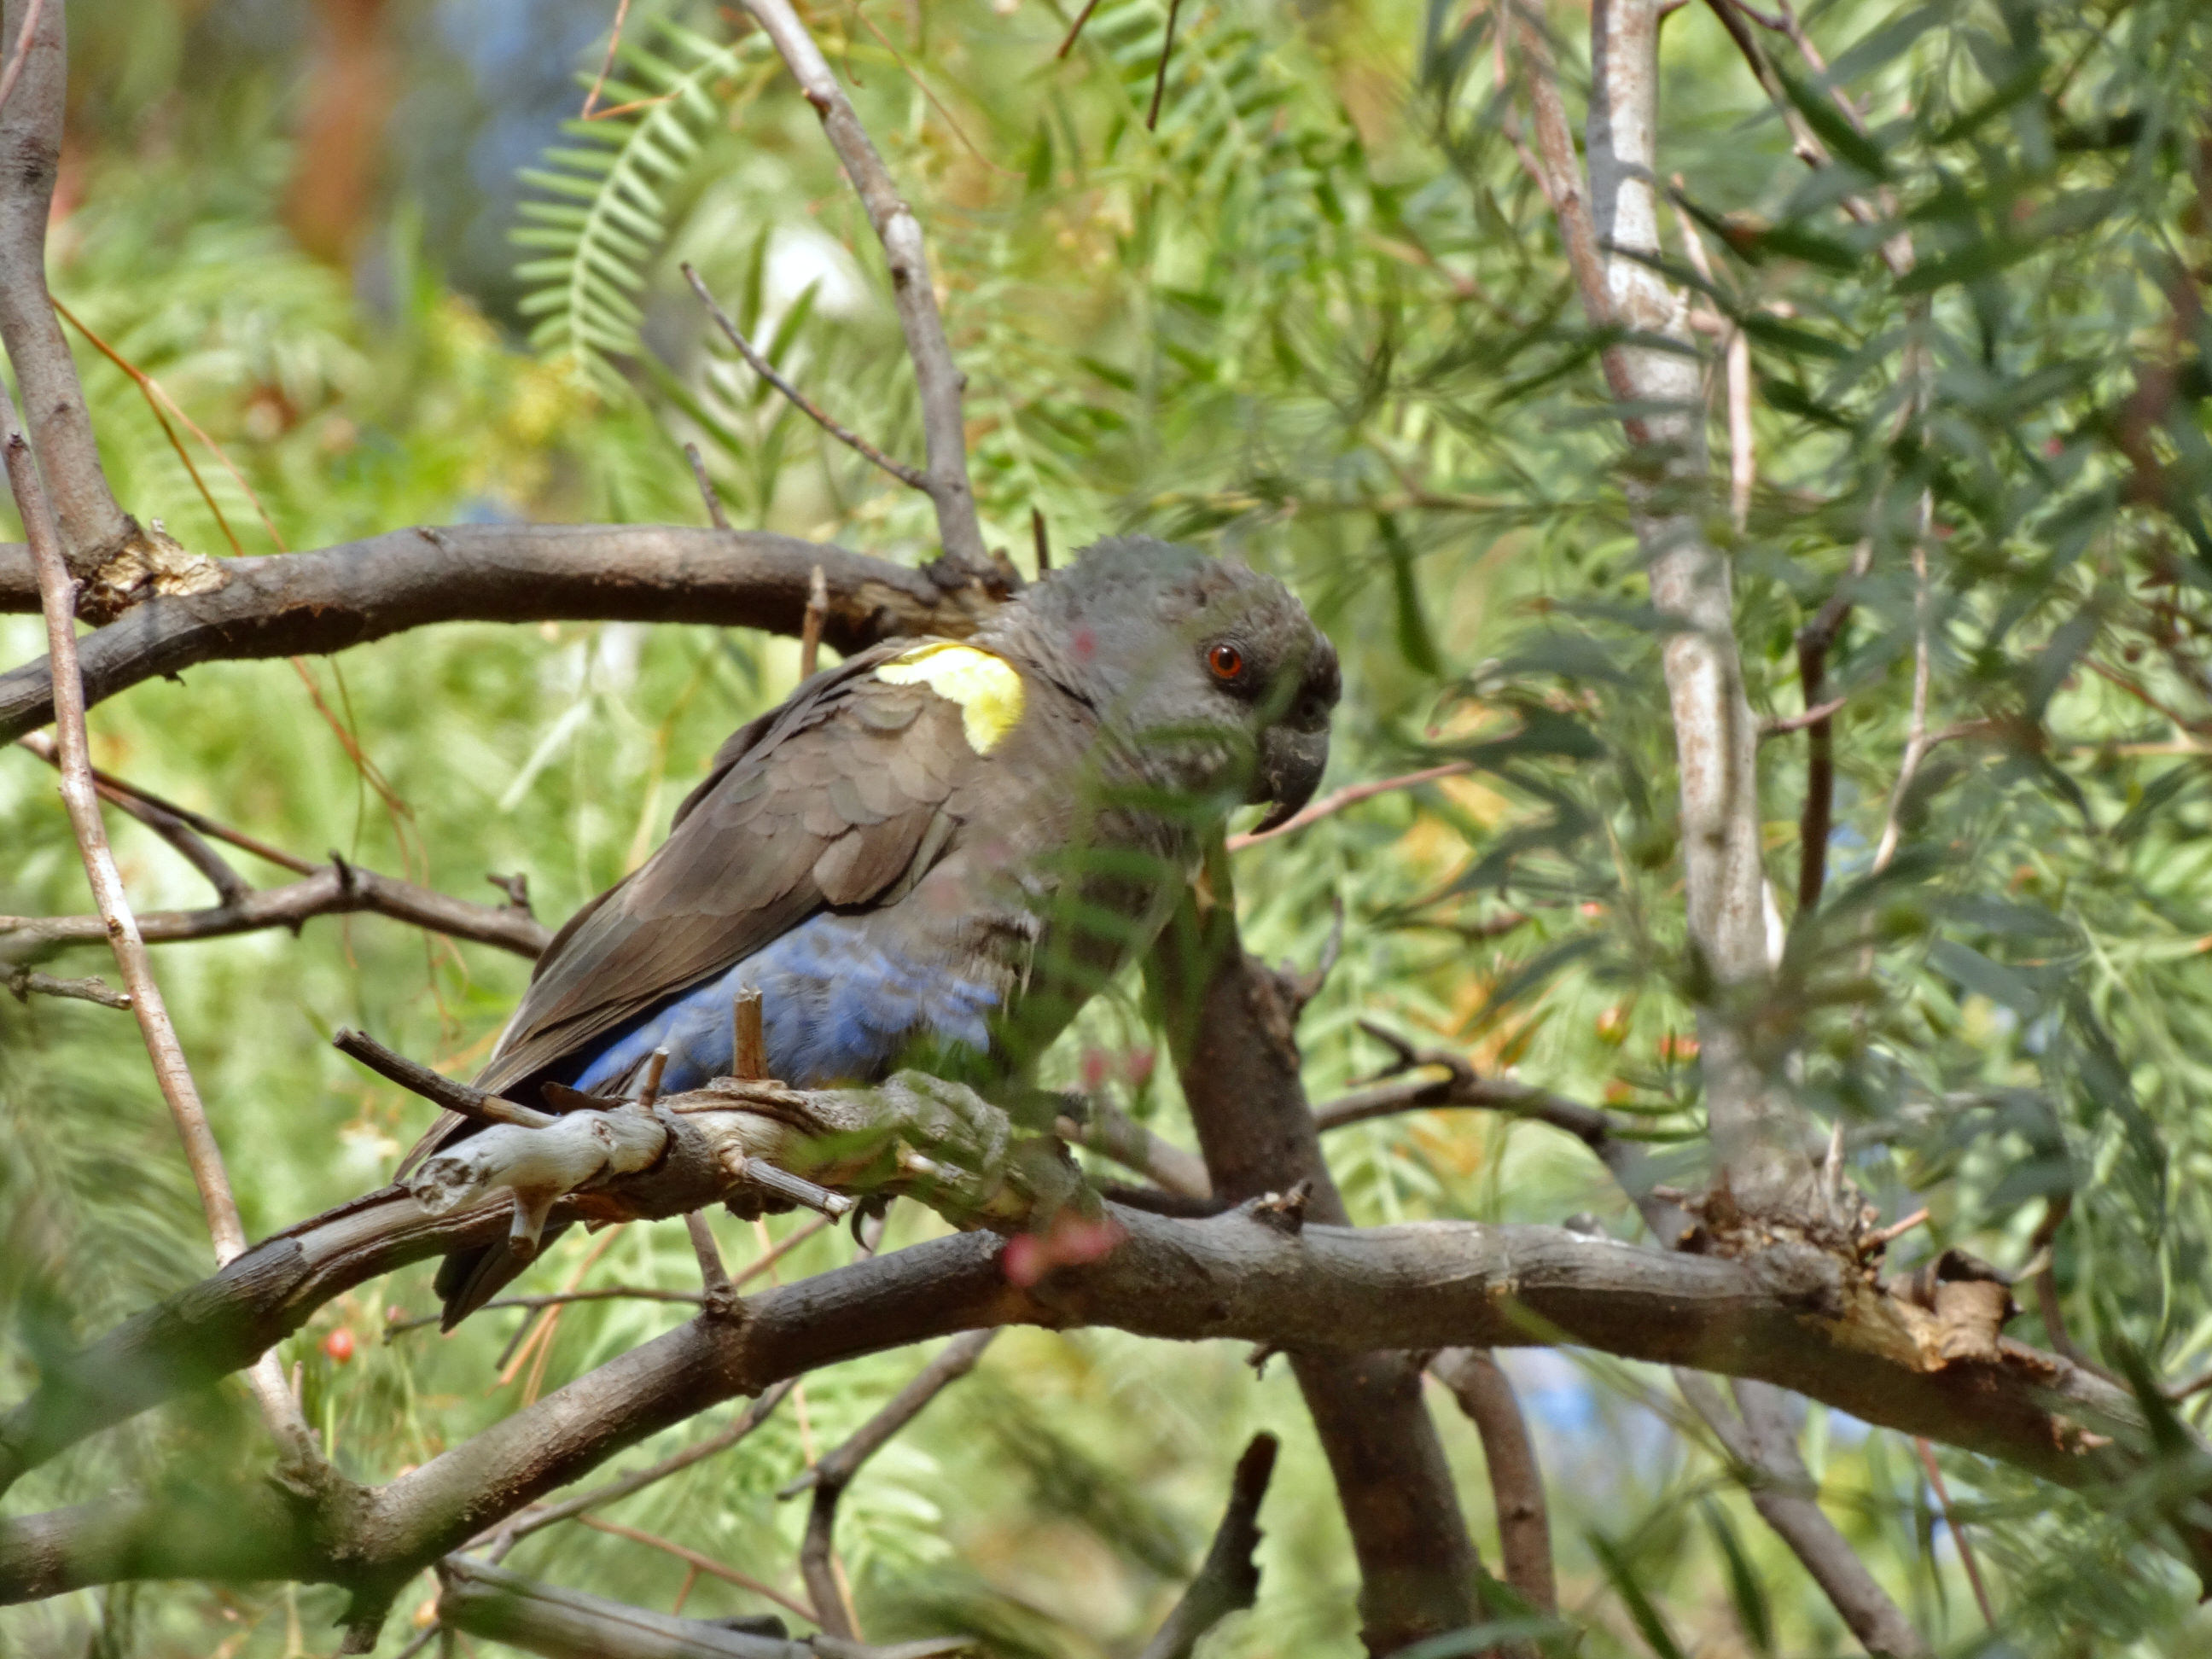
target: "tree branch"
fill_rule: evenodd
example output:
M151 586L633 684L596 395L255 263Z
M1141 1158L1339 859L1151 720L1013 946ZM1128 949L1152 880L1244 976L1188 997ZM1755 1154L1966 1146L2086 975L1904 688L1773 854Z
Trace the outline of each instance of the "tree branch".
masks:
M1237 1339L1348 1358L1364 1351L1573 1342L1628 1358L1754 1376L1820 1398L1866 1420L2006 1460L2045 1478L2089 1488L2149 1467L2147 1431L2131 1395L2079 1368L1986 1333L1979 1346L1959 1347L1936 1314L1875 1290L1856 1266L1805 1245L1781 1243L1745 1260L1648 1251L1554 1228L1434 1223L1362 1230L1310 1224L1296 1231L1249 1206L1209 1221L1181 1221L1112 1208L1124 1242L1101 1261L1060 1268L1027 1290L1008 1283L998 1237L984 1231L941 1237L751 1297L744 1322L697 1319L633 1350L380 1489L335 1485L307 1499L260 1481L185 1498L125 1497L0 1524L0 1601L21 1601L118 1578L285 1577L387 1589L631 1444L723 1400L827 1364L963 1329L1017 1322L1061 1328L1102 1324L1159 1339ZM325 1296L395 1264L494 1236L505 1215L484 1212L408 1230L404 1249L361 1249L349 1261L312 1227L262 1247L187 1296L209 1310L249 1275L266 1286L261 1309L230 1310L233 1352L305 1316L302 1295ZM331 1232L363 1234L359 1211L332 1213ZM210 1504L220 1523L185 1524L193 1502Z
M51 655L58 666L56 763L61 773L61 790L98 912L99 935L108 939L152 1062L155 1078L179 1131L221 1266L242 1253L246 1242L222 1159L160 990L108 843L89 762L84 701L79 689L73 619L76 584L64 562L59 530L12 398L0 386L0 445L4 445L6 471L27 532L40 591Z
M112 1009L128 1010L132 1006L128 994L114 991L98 977L64 979L16 966L0 976L0 982L21 1002L34 994L69 1000L89 1001Z
M819 118L885 252L897 312L920 391L927 459L924 484L934 507L944 552L960 568L979 580L994 576L998 571L984 544L968 475L962 399L966 380L952 356L939 314L921 228L805 26L786 0L745 0L746 9L767 33Z
M1558 1613L1557 1589L1546 1495L1540 1467L1512 1384L1487 1349L1461 1347L1443 1350L1430 1359L1428 1369L1452 1393L1481 1438L1496 1511L1505 1581L1530 1607L1541 1614Z
M1382 1080L1339 1097L1316 1109L1316 1123L1322 1132L1408 1110L1457 1108L1496 1110L1558 1128L1582 1141L1610 1172L1662 1246L1677 1247L1693 1234L1695 1222L1680 1206L1661 1194L1650 1159L1641 1143L1618 1134L1613 1119L1598 1109L1508 1079L1480 1077L1465 1057L1448 1051L1418 1049L1382 1026L1362 1019L1361 1029L1395 1050L1395 1061ZM1415 1070L1442 1071L1443 1076L1398 1076Z
M1254 1556L1262 1536L1256 1524L1257 1511L1270 1483L1279 1445L1274 1436L1263 1432L1255 1437L1241 1457L1232 1478L1231 1497L1209 1550L1195 1577L1142 1654L1141 1659L1189 1659L1200 1638L1230 1613L1251 1608L1256 1599L1261 1575Z
M1094 1097L1087 1101L1085 1118L1080 1124L1065 1115L1056 1120L1054 1131L1064 1139L1097 1152L1152 1180L1168 1194L1200 1201L1212 1197L1211 1180L1203 1159L1168 1141L1103 1099Z
M159 987L107 840L89 757L85 707L76 659L74 611L77 586L64 562L60 529L12 398L0 386L0 446L5 446L5 469L36 570L51 657L56 666L56 756L64 799L99 915L147 1049L156 1081L180 1137L188 1169L200 1198L219 1267L245 1251L245 1235L222 1158ZM318 1457L296 1402L272 1363L252 1366L248 1383L288 1465L305 1471Z
M1209 1171L1212 1194L1234 1202L1305 1187L1304 1206L1282 1212L1293 1237L1306 1218L1341 1225L1349 1217L1319 1148L1317 1127L1304 1095L1294 1029L1297 1000L1270 969L1245 955L1237 933L1228 854L1218 843L1207 858L1203 894L1188 896L1148 961L1147 979L1165 1018L1170 1045ZM1479 1563L1436 1431L1421 1397L1419 1365L1405 1352L1314 1352L1293 1341L1285 1346L1331 1466L1362 1572L1363 1640L1378 1655L1476 1621Z
M334 653L419 626L459 621L629 620L757 627L795 636L803 624L811 570L822 566L831 600L823 639L846 653L897 634L967 635L996 602L985 589L847 551L773 534L665 526L470 526L404 530L311 553L223 560L214 567L220 583L197 592L154 592L79 644L88 705L155 676L173 675L202 662ZM51 675L43 659L0 675L0 739L18 737L52 720ZM0 544L0 611L37 610L36 586L21 548Z
M216 939L276 927L295 928L315 916L374 912L443 935L495 946L531 960L538 957L553 934L526 911L462 900L348 864L324 866L302 881L266 889L249 890L237 901L194 911L148 913L139 919L142 938L149 945ZM0 957L18 956L59 945L96 943L106 935L99 916L0 917Z
M440 1563L440 1619L452 1629L523 1649L548 1659L935 1659L969 1649L968 1638L940 1638L878 1648L824 1638L795 1639L653 1612L580 1592L544 1584L489 1564L456 1555Z
M1796 1555L1857 1638L1876 1659L1926 1659L1931 1650L1819 1506L1817 1486L1800 1455L1783 1395L1759 1382L1738 1380L1734 1388L1741 1416L1731 1411L1709 1378L1678 1369L1675 1380L1685 1399L1722 1440L1759 1515Z
M118 507L102 471L83 394L66 341L49 301L46 280L46 240L64 131L67 88L64 4L9 0L0 7L0 40L22 42L13 68L21 73L0 112L0 340L18 377L32 443L57 518L65 563L71 575L82 580L142 538L138 525Z
M1468 773L1473 769L1470 762L1452 762L1395 777L1344 787L1322 797L1270 831L1230 836L1226 843L1232 853L1295 832L1355 804L1389 793Z
M1637 463L1626 483L1632 517L1648 566L1653 604L1673 628L1662 649L1677 750L1689 938L1718 993L1698 1008L1700 1054L1716 1158L1738 1199L1759 1209L1784 1209L1816 1200L1820 1193L1789 1106L1762 1073L1729 1006L1768 975L1756 766L1757 725L1747 703L1734 633L1731 568L1703 534L1698 516L1708 491L1700 363L1686 306L1659 274L1656 174L1658 0L1597 0L1591 10L1593 84L1588 115L1589 210L1583 208L1572 145L1549 55L1532 22L1518 22L1540 153L1587 317L1593 327L1622 331L1601 354L1610 390L1640 412L1621 416Z
M915 1418L947 1386L970 1372L998 1332L988 1328L966 1333L947 1346L879 1412L844 1443L777 1494L787 1499L811 1488L814 1493L800 1559L802 1574L824 1631L848 1641L858 1636L846 1615L846 1594L835 1566L834 1538L836 1510L844 1491L862 1465Z

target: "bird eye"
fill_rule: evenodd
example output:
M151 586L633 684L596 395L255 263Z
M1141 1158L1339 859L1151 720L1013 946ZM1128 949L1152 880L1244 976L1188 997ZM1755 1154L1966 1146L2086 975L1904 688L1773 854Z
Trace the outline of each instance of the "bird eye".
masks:
M1243 671L1244 659L1240 651L1232 645L1224 642L1215 644L1209 648L1206 659L1209 668L1216 678L1224 681L1231 681L1239 677Z

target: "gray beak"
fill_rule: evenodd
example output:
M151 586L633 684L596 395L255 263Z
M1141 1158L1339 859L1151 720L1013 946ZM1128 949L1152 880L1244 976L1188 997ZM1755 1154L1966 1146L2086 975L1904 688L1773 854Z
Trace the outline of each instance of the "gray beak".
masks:
M1272 802L1272 808L1251 833L1262 835L1287 823L1312 799L1325 770L1329 751L1329 733L1326 727L1316 732L1298 732L1279 726L1268 728L1261 739L1259 769L1251 799Z

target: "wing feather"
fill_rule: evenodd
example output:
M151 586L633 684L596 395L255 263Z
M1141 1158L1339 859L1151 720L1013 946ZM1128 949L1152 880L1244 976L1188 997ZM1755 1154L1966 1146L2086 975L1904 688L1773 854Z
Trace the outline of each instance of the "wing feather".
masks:
M878 647L817 678L781 709L741 730L718 754L713 775L684 802L669 837L642 867L580 913L556 939L478 1085L496 1091L526 1084L580 1048L691 986L723 972L823 908L859 906L914 882L918 858L933 864L951 845L940 809L978 761L964 738L961 708L921 689L878 682L869 671L893 651Z

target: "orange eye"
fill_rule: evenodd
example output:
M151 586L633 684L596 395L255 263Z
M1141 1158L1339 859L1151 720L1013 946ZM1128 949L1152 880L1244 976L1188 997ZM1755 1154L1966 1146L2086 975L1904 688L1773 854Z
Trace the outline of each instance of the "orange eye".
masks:
M1243 672L1245 663L1241 653L1233 646L1224 642L1212 646L1207 653L1207 665L1217 678L1225 681L1236 679Z

